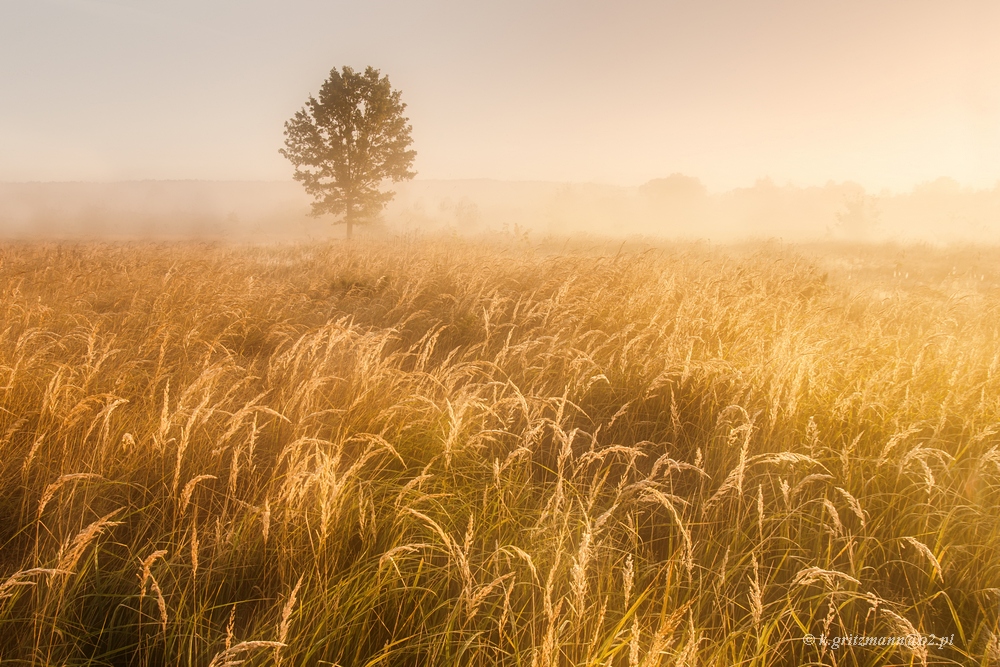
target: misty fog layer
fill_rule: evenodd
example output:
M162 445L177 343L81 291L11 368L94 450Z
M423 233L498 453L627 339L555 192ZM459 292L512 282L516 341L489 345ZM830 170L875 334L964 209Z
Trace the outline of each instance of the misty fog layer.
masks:
M855 183L830 183L821 187L780 186L765 178L748 187L712 194L695 178L676 174L635 187L545 182L512 182L485 180L415 181L395 186L396 197L380 218L367 227L369 233L451 232L464 235L503 232L541 236L575 234L702 239L721 242L772 236L788 241L842 240L875 242L894 241L949 243L1000 241L1000 185L988 190L970 190L947 178L923 184L906 193L869 193ZM0 237L7 239L227 239L237 241L302 240L343 236L343 229L333 217L310 218L309 199L296 182L141 181L116 183L0 183Z

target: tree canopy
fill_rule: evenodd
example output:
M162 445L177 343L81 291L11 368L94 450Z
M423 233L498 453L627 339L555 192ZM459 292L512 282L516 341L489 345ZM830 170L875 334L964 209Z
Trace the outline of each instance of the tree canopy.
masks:
M398 90L393 90L387 76L370 66L361 74L345 65L339 73L335 67L320 89L318 98L310 95L304 107L285 123L285 147L280 151L295 167L294 177L314 199L311 214L316 217L327 213L343 217L336 222L346 224L349 239L354 225L370 222L393 198L395 192L380 190L384 181L396 182L413 178L416 174L411 168L416 152L410 149L412 128L403 114L406 107Z

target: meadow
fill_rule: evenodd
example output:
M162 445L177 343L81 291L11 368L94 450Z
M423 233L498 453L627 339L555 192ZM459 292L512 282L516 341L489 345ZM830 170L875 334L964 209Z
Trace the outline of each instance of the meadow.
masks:
M342 665L559 665L1000 665L1000 248L659 245L412 238L279 246L128 243L10 243L0 246L0 663L7 665ZM866 644L862 639L933 635L939 644Z

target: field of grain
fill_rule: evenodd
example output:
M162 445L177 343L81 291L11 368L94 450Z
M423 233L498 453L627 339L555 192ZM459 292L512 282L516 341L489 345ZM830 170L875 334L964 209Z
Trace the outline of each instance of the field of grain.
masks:
M508 665L533 666L1000 664L1000 276L999 250L699 245L645 247L412 239L266 247L165 244L10 244L0 247L0 662L4 665ZM812 637L895 637L919 634L950 638L943 646L806 643Z

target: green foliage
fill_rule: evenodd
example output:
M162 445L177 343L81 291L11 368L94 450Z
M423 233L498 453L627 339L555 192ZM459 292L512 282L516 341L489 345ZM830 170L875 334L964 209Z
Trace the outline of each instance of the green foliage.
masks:
M314 198L312 216L327 214L342 215L350 236L352 224L371 221L394 196L393 192L379 189L385 180L396 182L412 178L416 174L411 169L416 153L410 149L412 129L403 113L406 107L401 101L401 92L392 89L387 76L379 76L379 71L370 66L361 74L344 65L340 73L335 68L321 87L318 98L310 96L305 106L285 124L285 147L279 151L295 165L294 176Z

